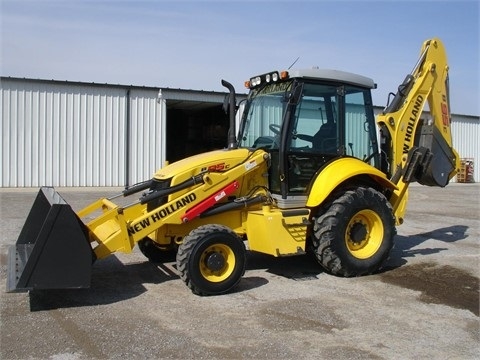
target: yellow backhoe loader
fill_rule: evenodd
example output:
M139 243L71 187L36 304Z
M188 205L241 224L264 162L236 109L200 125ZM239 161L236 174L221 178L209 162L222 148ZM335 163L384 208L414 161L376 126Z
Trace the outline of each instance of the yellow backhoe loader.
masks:
M229 91L225 103L230 125L226 148L190 157L168 165L156 172L152 179L125 189L119 196L137 195L130 205L120 206L113 201L117 198L102 198L76 213L52 187L41 188L16 243L9 248L7 291L90 287L92 263L119 251L129 254L137 243L144 256L158 263L174 252L180 277L195 294L210 295L226 293L237 285L245 271L247 250L279 257L314 253L320 265L331 274L348 277L374 273L382 267L392 247L397 226L403 222L410 183L444 187L459 169L459 156L452 147L448 85L448 66L443 43L435 38L423 42L419 60L375 121L371 93L376 86L371 78L340 71L315 69L276 71L253 77L245 83L249 90L237 136L235 118L238 107L233 86L225 80L221 82ZM422 112L427 102L429 114Z

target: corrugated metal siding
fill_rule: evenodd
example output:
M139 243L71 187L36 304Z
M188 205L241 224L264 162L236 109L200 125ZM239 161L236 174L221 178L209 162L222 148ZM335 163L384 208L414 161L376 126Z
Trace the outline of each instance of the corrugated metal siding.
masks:
M166 100L223 103L224 94L199 91L173 90L168 89L163 99L158 99L159 89L116 85L107 85L24 79L2 77L0 87L0 127L2 134L0 141L0 187L81 186L118 186L129 185L149 179L155 171L165 164L166 142Z
M164 156L165 152L165 142L163 136L165 129L165 120L166 105L164 101L157 101L158 92L149 90L132 90L130 94L130 156L129 183L130 185L141 181L148 180L156 170L163 166L165 160Z
M367 121L365 113L365 109L363 105L359 106L356 106L352 104L347 104L345 118L346 116L345 125L345 142L347 146L346 151L347 155L352 155L358 158L362 159L367 157L377 149L372 149L371 141L366 122Z
M118 186L123 184L125 149L124 143L126 98L124 89L92 86L65 85L2 80L1 93L2 136L0 147L2 151L2 162L0 179L2 187L74 186Z
M475 182L480 182L480 123L478 118L469 117L458 115L460 116L454 116L451 126L453 144L461 158L474 158L474 178Z

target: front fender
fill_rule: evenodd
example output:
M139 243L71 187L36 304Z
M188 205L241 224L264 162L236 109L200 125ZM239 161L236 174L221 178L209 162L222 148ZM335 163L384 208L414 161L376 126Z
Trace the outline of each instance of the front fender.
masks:
M309 207L315 207L319 205L331 194L334 189L347 180L360 175L369 175L375 182L379 183L382 187L396 190L397 186L389 180L387 178L385 174L376 168L356 158L341 158L330 163L324 168L321 171L315 180L311 189L306 205Z

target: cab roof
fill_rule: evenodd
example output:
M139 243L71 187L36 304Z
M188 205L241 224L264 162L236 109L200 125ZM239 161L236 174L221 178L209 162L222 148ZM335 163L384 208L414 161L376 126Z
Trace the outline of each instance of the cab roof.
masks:
M322 69L313 68L309 69L292 69L288 70L289 78L298 78L322 80L327 80L338 81L350 84L368 88L373 89L377 87L373 79L360 75L348 72L338 70L328 69Z

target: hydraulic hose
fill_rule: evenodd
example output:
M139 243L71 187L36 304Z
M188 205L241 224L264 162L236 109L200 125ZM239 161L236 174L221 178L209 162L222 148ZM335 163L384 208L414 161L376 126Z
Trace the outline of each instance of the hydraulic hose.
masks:
M145 190L151 187L152 183L152 180L149 180L144 182L136 184L124 190L122 193L124 197L131 195L140 191Z
M164 189L152 192L143 196L139 200L141 204L143 204L161 197L163 197L192 186L198 184L203 184L204 182L203 178L204 174L202 173L191 178L177 185Z
M264 195L259 195L254 197L246 199L240 202L239 199L212 208L203 212L200 216L202 218L209 216L215 215L226 211L237 210L235 209L245 208L249 206L257 203L266 202L268 198Z

